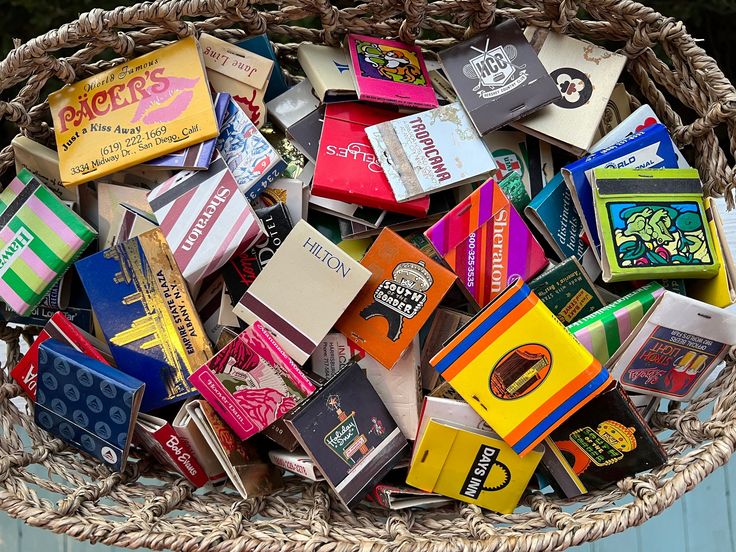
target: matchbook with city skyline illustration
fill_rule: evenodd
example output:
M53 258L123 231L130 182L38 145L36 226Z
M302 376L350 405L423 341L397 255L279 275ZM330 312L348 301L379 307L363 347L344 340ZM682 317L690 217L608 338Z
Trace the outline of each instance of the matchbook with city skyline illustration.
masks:
M160 229L155 229L76 262L76 267L117 365L124 371L147 384L141 410L148 411L176 402L196 393L186 378L212 356L212 351L184 280Z

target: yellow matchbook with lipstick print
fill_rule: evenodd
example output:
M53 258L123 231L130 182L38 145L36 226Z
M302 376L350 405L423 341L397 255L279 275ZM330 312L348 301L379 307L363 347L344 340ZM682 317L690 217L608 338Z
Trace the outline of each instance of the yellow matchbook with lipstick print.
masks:
M200 50L195 38L190 37L63 88L49 96L57 144L62 182L65 186L74 186L127 168L215 137L219 132Z

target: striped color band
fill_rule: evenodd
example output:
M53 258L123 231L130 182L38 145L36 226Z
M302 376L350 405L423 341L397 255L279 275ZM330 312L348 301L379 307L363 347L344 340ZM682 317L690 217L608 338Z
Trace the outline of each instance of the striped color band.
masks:
M540 422L536 423L527 434L519 437L513 444L504 436L504 440L509 443L514 451L522 456L531 450L564 421L595 397L603 389L609 385L612 379L609 373L605 370L600 370L597 376L581 389L560 405L550 414ZM516 429L512 434L517 434Z
M318 344L305 335L284 319L267 305L252 295L247 291L240 300L240 304L252 313L266 325L285 338L306 355L310 355L316 348Z
M443 374L444 379L448 379L449 374L443 373L456 362L492 328L498 324L526 299L530 297L531 291L525 284L504 300L504 295L499 296L498 300L490 304L487 309L491 310L494 305L500 305L494 310L473 329L468 334L464 333L457 336L461 341L452 347L442 359L434 365L436 371ZM485 349L490 343L486 340L482 345ZM470 328L472 321L466 328L466 330ZM519 315L513 319L519 319Z

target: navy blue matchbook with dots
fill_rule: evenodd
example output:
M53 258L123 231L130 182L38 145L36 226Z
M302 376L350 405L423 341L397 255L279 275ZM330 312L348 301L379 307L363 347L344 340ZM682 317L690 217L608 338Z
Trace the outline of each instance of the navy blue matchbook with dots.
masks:
M68 443L100 460L115 472L124 470L136 420L145 387L143 382L80 352L68 345L50 338L39 346L38 380L35 415L36 424Z

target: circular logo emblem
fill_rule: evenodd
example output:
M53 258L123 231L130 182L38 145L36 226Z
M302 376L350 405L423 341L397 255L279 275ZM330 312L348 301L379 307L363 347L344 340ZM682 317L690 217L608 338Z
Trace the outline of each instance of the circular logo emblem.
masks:
M63 376L67 376L70 372L70 367L66 360L62 358L58 357L54 359L54 367L59 374Z
M119 424L124 424L127 420L127 416L124 410L118 406L114 406L110 408L109 414L110 418L114 423Z
M96 448L96 444L94 440L87 434L82 434L80 438L81 443L85 449L89 452L93 452Z
M72 417L73 421L78 425L84 428L89 424L89 418L83 410L78 409L73 412Z
M118 437L117 438L117 444L121 447L119 448L124 449L128 439L128 434L126 433L119 433Z
M36 393L36 403L39 404L45 404L46 400L45 395L42 390L37 388Z
M76 377L79 383L83 386L88 388L92 386L94 382L93 377L91 373L85 370L79 370Z
M55 376L49 372L44 372L41 378L43 384L47 389L52 391L56 390L58 386L58 382Z
M61 423L58 428L59 432L64 439L71 440L74 438L75 434L73 427L67 423Z
M106 446L101 448L101 453L102 457L109 463L113 464L117 462L118 457L116 452L111 448Z
M111 435L111 430L109 425L104 422L100 421L95 424L94 428L97 435L103 439L109 439Z
M53 425L53 419L51 415L44 411L39 411L36 418L40 425L46 429L50 429Z
M586 104L591 98L593 87L587 75L578 69L572 68L560 68L551 72L550 75L556 83L561 93L562 97L553 103L559 107L569 109L574 109Z
M78 389L75 385L71 384L66 384L63 389L65 397L69 400L75 402L80 399L80 393Z
M38 361L39 365L44 364L48 361L48 355L44 349L39 347L38 350Z
M90 411L97 414L101 413L103 409L103 404L101 400L97 396L93 395L89 395L86 400L86 403Z
M65 403L59 398L55 398L51 400L51 409L57 414L61 416L65 416L67 412L67 408Z
M104 380L100 382L100 389L103 395L108 398L113 399L117 395L117 390L114 385Z
M123 396L123 400L124 404L128 407L132 406L133 399L133 395L130 391L126 391Z
M551 354L547 348L539 344L526 344L509 351L491 370L489 385L493 395L500 399L508 400L520 398L529 393L541 384L547 376L551 367Z

